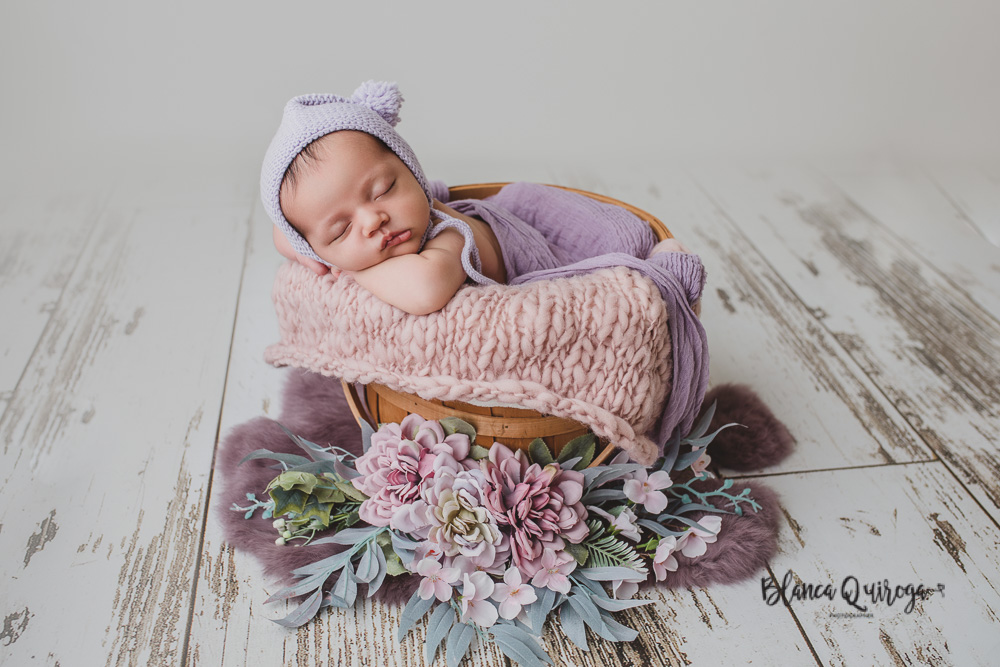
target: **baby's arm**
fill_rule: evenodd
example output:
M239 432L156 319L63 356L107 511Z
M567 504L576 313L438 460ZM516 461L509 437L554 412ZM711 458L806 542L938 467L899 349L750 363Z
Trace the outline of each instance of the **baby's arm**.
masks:
M421 315L432 313L444 307L462 285L467 277L462 265L461 254L465 240L457 230L448 228L426 243L420 253L393 257L361 271L354 272L344 271L381 300L412 314Z

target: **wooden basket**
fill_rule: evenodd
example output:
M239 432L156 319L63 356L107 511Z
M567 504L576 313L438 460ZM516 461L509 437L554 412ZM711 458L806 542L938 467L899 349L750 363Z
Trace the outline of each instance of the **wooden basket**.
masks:
M414 394L399 392L377 383L363 385L364 401L354 385L343 382L344 391L353 414L359 425L364 419L377 429L379 423L400 422L409 414L418 414L426 419L439 419L450 416L457 417L473 425L477 432L477 443L488 448L495 440L513 448L526 449L532 440L541 437L553 452L557 453L569 441L588 432L588 427L576 421L542 414L533 410L507 407L484 407L457 401L426 400ZM554 186L589 197L600 202L616 205L628 210L648 223L659 241L673 236L661 221L643 210L610 197L568 187ZM465 199L480 199L497 193L506 183L486 183L456 186L449 189L452 200ZM599 443L600 453L591 465L599 465L614 451L614 445L603 439ZM363 409L366 403L371 416Z

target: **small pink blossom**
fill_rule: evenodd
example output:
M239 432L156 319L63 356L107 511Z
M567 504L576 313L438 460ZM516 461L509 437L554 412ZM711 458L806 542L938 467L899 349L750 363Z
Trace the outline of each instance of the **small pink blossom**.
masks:
M678 546L677 537L671 536L661 538L658 543L656 551L653 558L653 569L656 581L663 581L666 577L667 571L676 571L678 568L678 563L674 554Z
M696 527L690 527L678 541L678 546L684 556L691 558L703 555L707 549L707 544L716 542L718 533L721 528L722 519L718 516L705 516L697 521L708 530L702 530Z
M695 474L700 476L707 468L711 462L711 458L706 449L699 458L698 460L691 464L690 468Z
M435 597L442 602L446 602L452 598L452 585L459 580L459 571L454 568L443 568L438 561L431 559L424 559L417 566L417 574L424 577L419 586L418 591L420 597L425 600Z
M529 605L537 600L537 596L532 586L522 582L520 570L512 566L504 574L504 582L495 584L492 599L500 603L499 608L499 614L502 618L510 620L516 618L523 607Z
M638 584L636 581L628 580L614 580L611 582L612 586L612 593L615 598L624 600L631 599L638 591Z
M487 599L494 593L495 585L491 577L484 572L477 572L463 575L464 583L461 599L461 606L462 614L460 620L464 624L471 620L485 629L490 627L498 620L498 609Z
M617 517L595 506L588 506L589 511L593 512L607 519L613 529L617 530L622 536L633 541L638 542L641 538L637 522L637 517L633 511L627 507L623 507L620 513Z
M663 511L668 503L667 497L661 490L670 487L672 482L667 471L658 471L649 475L644 468L633 473L632 478L625 481L623 490L628 499L643 506L647 512L656 514Z
M541 568L536 572L531 580L531 584L537 588L545 587L560 593L568 594L571 586L567 575L571 573L576 567L576 560L572 555L565 551L558 553L550 549L545 549L540 560Z

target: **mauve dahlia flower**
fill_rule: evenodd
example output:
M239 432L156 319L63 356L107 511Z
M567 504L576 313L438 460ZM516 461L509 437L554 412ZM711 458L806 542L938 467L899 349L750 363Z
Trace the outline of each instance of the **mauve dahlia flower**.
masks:
M511 539L512 553L515 566L528 577L533 576L541 567L540 559L546 548L558 553L564 551L564 541L579 543L588 536L587 511L580 501L583 493L584 476L579 472L563 469L555 462L544 467L530 462L521 450L514 452L500 443L494 443L489 452L489 459L480 461L486 480L483 491L485 504L501 527L506 526Z
M446 436L439 423L425 420L417 415L409 415L399 424L384 424L372 437L369 450L355 461L355 466L360 476L351 480L354 486L369 497L359 508L359 517L372 526L387 526L407 532L417 528L423 513L420 507L407 507L421 501L420 493L438 469L447 468L457 471L465 468L460 462L468 456L470 445L468 436L458 433ZM405 525L396 525L396 514ZM418 511L397 511L401 508Z
M423 497L430 510L428 515L431 525L427 535L427 540L437 544L446 557L462 556L473 558L481 556L492 567L496 552L495 546L500 540L501 534L492 515L483 504L483 487L485 479L481 470L463 470L457 474L449 468L442 468L436 474L431 483L427 485Z

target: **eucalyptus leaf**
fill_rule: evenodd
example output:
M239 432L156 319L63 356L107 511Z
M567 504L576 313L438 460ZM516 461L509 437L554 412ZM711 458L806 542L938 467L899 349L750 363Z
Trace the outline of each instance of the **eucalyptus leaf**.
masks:
M675 515L661 515L656 519L661 522L667 518L679 521L691 527L696 528L710 534L715 535L717 533L706 528L702 525L693 520L686 517Z
M508 657L512 658L522 665L540 665L551 664L551 660L532 636L525 631L511 624L505 623L498 623L489 629L494 641Z
M375 556L378 569L376 575L368 586L368 593L367 597L371 597L381 586L388 571L388 564L384 552L384 547L373 543L371 544L375 544Z
M618 580L639 582L644 581L647 575L632 569L623 567L597 567L593 568L587 568L577 569L576 573L595 581L607 581Z
M585 627L583 621L572 605L566 604L561 607L559 612L561 625L563 630L567 636L576 646L585 651L589 651L589 647L587 643Z
M371 526L362 528L350 528L339 531L332 536L314 540L312 544L329 544L356 545L365 540L370 538L377 532L384 530L384 528Z
M350 550L346 550L300 567L291 572L295 575L316 575L323 574L327 576L340 569L349 562L353 554Z
M544 467L546 465L553 463L555 460L551 451L542 438L536 438L530 442L528 449L528 453L530 461Z
M627 600L612 598L593 596L591 599L594 604L603 609L614 612L645 605L653 603L653 600L643 599L631 599Z
M750 428L745 425L735 422L731 422L719 427L716 431L708 435L690 440L684 440L683 443L691 446L696 449L700 449L703 448L712 442L718 434L725 429L736 426L737 427Z
M603 630L603 623L601 619L600 612L596 606L590 599L588 595L576 593L569 596L567 601L569 606L575 610L584 622L596 632ZM568 605L564 605L564 608Z
M362 442L362 451L367 452L371 445L372 436L374 435L375 431L365 418L361 420Z
M449 604L443 603L435 607L428 621L425 648L425 658L428 665L434 661L438 648L454 624L456 617L454 611Z
M354 468L346 465L343 461L338 458L332 462L336 472L341 478L348 481L361 476Z
M489 450L486 448L479 445L472 445L470 449L470 457L474 460L479 461L488 458L489 454Z
M544 623L546 618L552 609L555 601L556 592L546 587L538 596L536 601L529 606L527 614L531 626L535 633L541 635L544 629Z
M376 551L381 552L380 548L372 541L370 541L361 558L358 564L356 574L358 582L364 583L368 583L378 575L378 561L375 555Z
M264 602L267 603L299 596L321 588L330 574L328 573L320 573L307 577L292 585L280 590L268 597Z
M668 537L672 536L677 537L681 536L686 531L675 531L668 528L659 523L645 519L641 519L636 522L641 526L644 527L662 537Z
M415 591L409 600L402 613L400 619L400 623L397 634L397 637L400 642L413 627L425 614L436 600L433 596L426 600L422 599L419 595L419 591Z
M279 427L301 448L307 452L313 460L331 460L337 457L326 449L299 436L293 433L283 425L279 423Z
M318 588L315 592L287 616L273 621L279 625L290 628L302 626L314 617L319 610L322 599L322 591Z
M582 457L578 456L563 462L560 462L559 465L564 469L571 470L578 469L582 469L580 465L583 459Z
M296 466L310 463L311 462L308 458L293 454L277 453L264 449L258 449L244 457L239 463L240 465L250 460L261 459L270 459L278 461L290 466Z
M605 627L617 641L630 642L637 638L638 633L635 629L622 625L612 618L610 614L606 614L602 613L602 617Z
M349 606L353 606L356 600L357 592L357 581L354 573L350 567L344 567L332 591L334 596L339 597L345 601Z
M609 501L618 500L622 500L626 498L625 494L622 490L614 489L596 489L585 494L581 501L586 505L598 504Z
M449 667L457 667L467 652L472 640L476 634L475 628L471 625L462 623L458 623L452 626L447 638L446 646L447 656L447 663Z
M701 416L691 432L685 438L685 440L700 438L706 432L710 425L716 411L717 405L717 401L713 401L713 402L702 416Z

